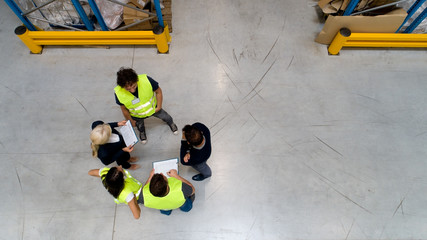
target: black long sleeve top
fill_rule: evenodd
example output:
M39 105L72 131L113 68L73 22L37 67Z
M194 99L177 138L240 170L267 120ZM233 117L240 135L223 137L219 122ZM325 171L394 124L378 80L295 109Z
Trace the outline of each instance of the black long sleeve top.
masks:
M181 140L180 156L180 160L183 165L196 165L201 163L207 161L211 154L212 149L211 144L211 137L209 129L203 124L199 122L197 122L191 125L195 127L201 131L205 139L205 143L203 147L201 149L197 149L192 146L185 140ZM188 162L184 162L184 156L185 156L188 151L190 154L190 158Z

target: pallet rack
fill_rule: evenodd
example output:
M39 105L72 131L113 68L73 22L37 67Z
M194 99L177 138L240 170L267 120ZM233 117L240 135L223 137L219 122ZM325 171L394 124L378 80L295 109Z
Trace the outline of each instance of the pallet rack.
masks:
M159 53L168 53L171 40L169 26L168 22L172 22L171 0L164 1L169 8L164 7L167 11L164 22L159 0L154 0L154 8L156 13L149 12L151 19L157 19L157 24L152 31L110 31L107 27L97 5L94 0L89 0L88 3L98 22L102 31L96 31L93 23L86 14L83 8L78 0L70 0L84 25L86 30L84 30L70 26L41 19L35 19L45 21L52 25L60 26L74 31L44 31L31 22L29 14L33 12L42 9L56 0L50 0L37 7L34 2L34 8L25 12L12 0L5 0L9 6L22 22L24 26L20 26L15 29L15 33L31 51L31 53L41 53L44 45L155 45ZM130 24L117 30L123 30L131 26ZM135 10L148 13L147 11L137 8ZM117 3L115 0L107 0L109 1ZM145 19L134 24L148 20Z
M408 10L408 14L399 28L397 29L396 33L352 33L348 28L343 28L338 32L328 48L328 53L331 55L337 55L343 47L388 47L411 48L427 48L427 34L416 34L412 33L417 26L427 17L427 8L425 8L411 24L401 33L399 33L408 20L410 19L426 0L416 0ZM346 16L352 15L355 7L360 0L351 0L343 15Z

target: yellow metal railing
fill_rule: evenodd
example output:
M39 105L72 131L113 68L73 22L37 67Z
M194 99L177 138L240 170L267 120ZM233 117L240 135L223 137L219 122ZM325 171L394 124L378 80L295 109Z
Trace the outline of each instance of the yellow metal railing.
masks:
M15 33L30 50L33 54L41 53L44 45L156 45L159 53L167 53L169 49L168 43L171 42L168 26L165 23L165 29L159 26L152 31L74 31L30 31L24 26L20 26L15 29Z
M333 55L337 55L343 47L397 47L402 48L406 47L411 48L427 48L427 34L420 34L398 33L352 33L348 28L342 28L337 34L333 40L328 48L329 54Z

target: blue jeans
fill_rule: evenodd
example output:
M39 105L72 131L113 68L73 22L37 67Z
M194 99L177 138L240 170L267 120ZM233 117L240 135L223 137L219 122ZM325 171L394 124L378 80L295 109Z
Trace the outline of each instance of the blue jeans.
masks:
M193 205L192 204L192 200L189 198L187 198L184 204L180 207L179 207L181 211L188 212L191 210ZM161 213L166 215L170 215L172 211L173 210L160 210Z

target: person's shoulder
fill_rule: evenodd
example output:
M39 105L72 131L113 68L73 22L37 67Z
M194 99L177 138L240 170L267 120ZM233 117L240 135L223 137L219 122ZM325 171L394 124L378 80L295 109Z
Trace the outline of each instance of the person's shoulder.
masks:
M196 126L204 126L206 125L200 122L196 122L191 125Z
M100 172L105 171L109 171L110 167L102 167L104 168L100 168Z
M193 126L201 131L205 137L208 137L206 138L210 139L210 131L208 127L202 123L198 122L197 122L193 124ZM207 140L209 141L211 140Z
M99 170L99 176L102 177L106 175L110 169L109 167L105 167L100 169Z
M147 74L147 78L149 82L152 86L153 87L153 91L157 90L159 87L159 83L155 80L149 76Z
M146 76L147 78L152 85L154 83L157 84L159 83L151 77L147 75Z
M193 126L201 130L204 129L208 129L208 127L204 124L200 122L197 122L192 125Z

